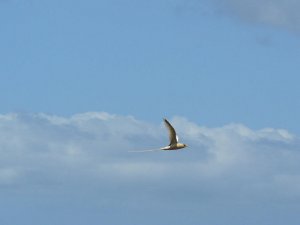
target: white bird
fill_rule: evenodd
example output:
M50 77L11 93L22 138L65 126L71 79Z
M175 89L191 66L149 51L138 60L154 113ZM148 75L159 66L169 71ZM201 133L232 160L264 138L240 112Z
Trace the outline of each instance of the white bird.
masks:
M165 150L178 150L187 147L187 145L182 143L177 142L179 141L179 140L175 130L172 125L171 125L167 119L164 119L164 122L168 130L169 134L169 138L170 142L168 146L157 149L146 150L140 151L129 151L132 152L146 152L150 151Z
M177 142L179 141L178 135L177 137L176 132L172 125L169 123L167 119L164 119L165 124L169 132L169 136L170 144L167 146L159 149L164 150L178 150L187 147L187 145L182 143Z

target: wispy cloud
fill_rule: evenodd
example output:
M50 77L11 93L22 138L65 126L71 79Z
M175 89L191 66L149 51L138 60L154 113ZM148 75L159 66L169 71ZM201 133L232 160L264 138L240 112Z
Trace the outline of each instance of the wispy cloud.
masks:
M224 12L228 13L249 22L259 23L287 29L293 32L300 32L300 17L299 13L300 7L300 2L296 0L261 0L263 1L255 0L215 0L216 6Z

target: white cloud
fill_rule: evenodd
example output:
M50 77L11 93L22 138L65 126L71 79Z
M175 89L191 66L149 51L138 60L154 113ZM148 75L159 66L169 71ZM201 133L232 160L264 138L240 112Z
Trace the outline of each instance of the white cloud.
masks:
M216 5L225 12L229 13L249 22L261 23L267 25L284 28L294 32L300 32L300 17L299 13L300 7L300 2L297 0L241 0L215 0Z
M168 193L160 198L171 195L174 200L185 197L171 194L174 187L182 193L195 193L194 201L209 194L225 198L231 197L236 200L241 195L241 200L246 201L251 195L251 199L264 199L267 191L269 197L288 199L292 196L300 197L299 181L300 173L300 168L299 164L300 156L299 150L300 144L297 137L285 130L269 128L256 131L239 124L230 124L222 127L212 128L200 126L181 117L174 117L171 121L177 129L182 141L189 144L189 148L174 152L127 153L128 150L138 150L159 147L168 143L166 131L162 123L152 124L137 120L130 116L122 116L94 112L65 117L42 114L9 114L0 116L0 187L8 184L20 189L37 184L46 188L55 185L63 186L87 184L98 187L104 192L118 191L112 187L119 186L124 188L123 192L130 196L142 189L147 189L147 198L154 198L164 193Z

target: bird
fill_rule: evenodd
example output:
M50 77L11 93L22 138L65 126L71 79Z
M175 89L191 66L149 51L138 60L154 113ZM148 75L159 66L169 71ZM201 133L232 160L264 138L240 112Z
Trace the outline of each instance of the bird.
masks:
M169 134L169 138L170 142L168 146L160 148L162 150L178 150L187 147L187 145L182 143L178 143L179 139L174 128L167 119L164 118L164 122L166 127L167 127Z
M170 142L169 145L161 148L155 149L146 150L138 151L128 151L131 152L147 152L152 151L165 150L163 151L170 150L178 150L187 147L187 145L182 143L178 143L179 139L177 135L175 130L168 120L164 118L164 121L165 125L168 130L169 134L169 138Z

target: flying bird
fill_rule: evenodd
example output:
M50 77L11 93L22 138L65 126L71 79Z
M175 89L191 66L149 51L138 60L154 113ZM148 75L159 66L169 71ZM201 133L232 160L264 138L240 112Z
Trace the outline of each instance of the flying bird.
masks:
M178 143L179 139L174 128L173 127L166 118L165 120L164 118L164 122L167 128L169 133L169 136L170 144L167 146L159 149L164 150L178 150L187 147L187 145L182 143Z
M173 127L167 119L164 119L164 121L165 125L168 130L169 134L169 138L170 142L168 146L157 149L146 150L140 151L129 151L132 152L146 152L150 151L165 150L178 150L187 147L187 145L182 143L178 143L179 139L174 128Z

